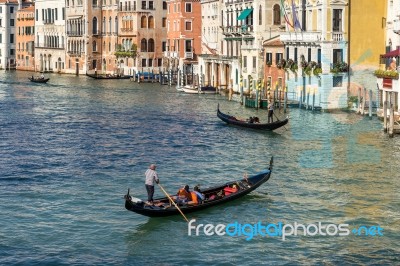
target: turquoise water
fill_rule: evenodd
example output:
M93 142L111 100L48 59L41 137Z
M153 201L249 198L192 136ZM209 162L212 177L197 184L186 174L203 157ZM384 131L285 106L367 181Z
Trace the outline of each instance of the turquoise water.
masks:
M188 95L179 93L173 88L156 84L139 84L124 80L99 81L83 77L51 75L48 84L33 84L28 81L29 72L0 72L0 223L0 264L5 265L177 265L206 265L213 264L236 265L289 265L400 264L400 192L399 137L389 138L381 131L381 122L375 117L371 119L348 113L315 113L290 108L290 124L273 132L262 132L227 126L215 116L218 102L222 111L247 117L253 114L266 119L266 111L245 108L218 95ZM380 226L383 230L383 236L359 236L351 232L345 236L304 236L301 230L297 236L278 237L257 235L248 241L245 236L208 236L201 232L199 236L188 236L188 226L181 216L162 218L148 218L125 210L123 196L129 187L134 197L145 198L144 173L150 163L156 163L161 182L166 190L173 193L183 184L208 186L243 177L244 173L253 174L266 168L271 155L275 161L271 179L255 191L240 200L187 216L196 220L195 224L268 223L279 224L347 224L350 230L364 226ZM156 196L163 195L156 186Z

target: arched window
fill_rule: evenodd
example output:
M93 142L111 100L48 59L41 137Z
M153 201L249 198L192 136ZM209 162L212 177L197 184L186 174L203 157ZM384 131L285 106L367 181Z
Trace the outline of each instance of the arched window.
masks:
M259 25L262 25L262 7L260 4L259 9Z
M115 24L114 22L115 26L114 24L115 28L115 32L117 35L118 31L118 19L116 15L115 20Z
M95 16L92 21L92 33L97 35L98 34L98 30L97 19Z
M153 39L149 39L148 42L148 52L154 52L154 40Z
M109 28L108 26L109 30L109 33L113 32L112 31L112 19L110 15L109 20Z
M141 19L141 28L147 28L147 21L146 16L142 16Z
M102 33L105 34L106 32L106 19L107 18L103 17L102 26Z
M93 52L96 52L97 50L97 43L98 42L94 41L93 40L92 47Z
M147 43L146 39L142 39L141 42L141 52L147 52Z
M273 24L276 25L280 25L281 23L281 18L280 5L276 4L275 6L274 4L273 11Z
M152 16L151 15L148 19L148 28L154 28L154 17Z

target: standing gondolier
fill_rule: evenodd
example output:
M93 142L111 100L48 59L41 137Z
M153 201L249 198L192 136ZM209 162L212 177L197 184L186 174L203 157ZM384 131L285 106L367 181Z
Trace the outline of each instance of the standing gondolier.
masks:
M273 101L270 99L268 103L268 123L273 122L273 116L274 110Z
M156 166L155 164L151 164L145 173L145 177L146 177L145 181L145 185L148 196L148 200L146 203L150 205L154 205L153 204L154 186L154 182L159 183L159 179L156 170L155 172Z

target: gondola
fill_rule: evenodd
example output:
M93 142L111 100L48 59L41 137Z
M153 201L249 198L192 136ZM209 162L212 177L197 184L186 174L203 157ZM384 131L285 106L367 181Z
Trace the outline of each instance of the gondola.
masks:
M29 77L29 79L31 82L40 83L46 83L48 82L50 78L35 78Z
M126 75L105 75L91 74L87 74L85 75L95 79L130 79L130 76Z
M243 127L255 129L270 130L274 130L283 126L287 124L288 122L288 118L283 119L285 120L280 120L270 123L251 123L247 121L240 120L233 116L222 113L219 109L219 105L218 104L217 115L222 121L223 121L229 124L230 124Z
M245 179L225 183L220 185L205 189L201 191L205 196L205 200L197 205L187 204L179 207L183 213L189 213L202 210L208 208L240 198L251 192L267 181L271 176L273 164L273 158L271 157L269 168L258 173L253 176L243 178ZM128 193L124 196L125 200L125 208L130 211L149 217L162 217L174 215L179 215L179 211L174 205L170 203L167 197L160 198L154 200L155 205L149 205L137 198L131 196L128 189ZM227 191L233 191L228 189L235 185L237 187L237 191L229 194Z

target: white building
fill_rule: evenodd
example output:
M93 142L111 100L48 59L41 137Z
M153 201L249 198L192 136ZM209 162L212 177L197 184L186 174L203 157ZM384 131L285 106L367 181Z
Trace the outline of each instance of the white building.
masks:
M65 36L66 32L65 21L65 1L49 0L35 0L35 65L36 71L45 72L64 72L65 66Z
M294 100L298 100L309 106L313 104L319 106L323 109L335 109L347 107L347 89L348 79L347 54L348 46L347 37L348 33L345 26L347 23L348 1L332 1L323 0L314 2L298 1L285 1L284 13L286 17L286 32L281 35L281 40L285 45L285 61L295 62L290 67L286 78L286 82L288 90L288 97ZM321 74L315 74L315 69L322 70Z
M16 15L19 5L17 0L0 0L0 69L15 69L16 65L16 56L15 58L16 50L16 36L15 31Z
M222 45L220 49L221 53L222 63L221 71L217 69L216 76L221 79L221 84L226 84L228 79L232 81L232 90L241 94L248 94L256 89L256 82L263 80L263 54L262 45L263 41L279 35L282 30L282 21L280 15L280 1L276 0L264 0L242 1L224 0L221 7L221 16L219 19L223 36Z

